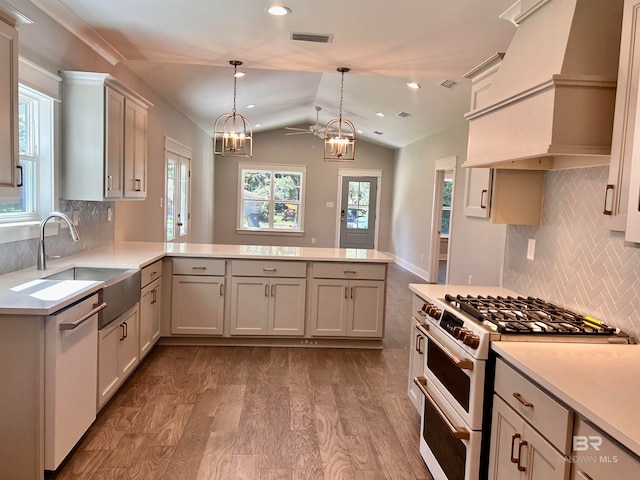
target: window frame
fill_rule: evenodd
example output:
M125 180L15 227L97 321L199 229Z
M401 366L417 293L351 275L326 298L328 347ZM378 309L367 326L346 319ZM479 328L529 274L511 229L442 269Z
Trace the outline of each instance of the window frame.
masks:
M443 190L443 204L441 208L442 215L441 213L440 232L441 230L440 237L443 238L448 239L450 236L451 225L452 205L446 206L444 204L444 187ZM444 219L444 212L449 210L449 233L443 233L442 228L442 223ZM451 205L453 202L453 188L454 178L444 178L443 185L449 182L452 186L452 192Z
M237 193L236 232L243 234L281 235L288 236L300 236L304 234L305 204L306 188L307 166L301 165L273 164L238 163L238 186ZM269 228L251 227L243 227L244 209L244 178L245 172L267 172L271 174L271 186L269 199L263 201L268 201L270 206L269 211ZM275 212L274 204L284 201L280 199L274 199L274 176L279 173L282 174L293 173L301 175L300 188L300 197L299 201L290 203L298 203L297 215L298 221L298 229L291 229L273 228Z

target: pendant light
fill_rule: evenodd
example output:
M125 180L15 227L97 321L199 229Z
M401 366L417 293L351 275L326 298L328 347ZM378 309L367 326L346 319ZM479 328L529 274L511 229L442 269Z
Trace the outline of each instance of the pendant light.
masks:
M348 120L342 118L344 80L344 74L351 70L345 67L341 67L336 70L341 73L341 86L340 95L339 118L330 121L326 124L324 135L324 162L350 162L354 161L355 153L355 140L356 138L354 125Z
M236 113L236 97L237 89L236 82L238 74L237 67L242 65L242 61L232 60L229 63L234 67L233 94L233 109L231 114L223 114L218 117L214 124L214 154L222 156L235 157L252 157L252 128L250 122L245 117L240 114Z

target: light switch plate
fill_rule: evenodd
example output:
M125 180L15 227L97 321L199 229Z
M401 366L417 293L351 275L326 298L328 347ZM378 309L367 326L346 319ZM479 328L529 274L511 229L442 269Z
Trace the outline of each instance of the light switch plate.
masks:
M334 202L326 202L326 207L329 208L333 208L334 206Z
M527 253L527 259L532 261L534 260L535 250L535 246L536 240L532 238L528 238Z

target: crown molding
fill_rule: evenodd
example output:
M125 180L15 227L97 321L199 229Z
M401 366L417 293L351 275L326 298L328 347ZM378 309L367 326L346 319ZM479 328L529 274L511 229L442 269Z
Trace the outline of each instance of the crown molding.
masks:
M86 44L113 66L127 59L123 55L94 30L83 20L70 10L62 3L58 0L30 0L41 10Z

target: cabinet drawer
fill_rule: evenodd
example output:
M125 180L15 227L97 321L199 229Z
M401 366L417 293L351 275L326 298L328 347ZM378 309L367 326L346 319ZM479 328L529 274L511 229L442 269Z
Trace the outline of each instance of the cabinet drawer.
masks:
M576 423L574 448L571 455L575 467L588 475L590 479L596 480L637 478L640 471L640 458L628 451L614 440L580 417Z
M194 275L225 276L225 260L205 258L173 258L173 274L184 275Z
M162 260L159 260L145 267L141 271L141 286L143 287L162 276Z
M231 267L233 276L257 276L280 277L299 277L301 278L306 277L306 263L297 261L280 261L258 260L234 260Z
M563 453L567 453L570 449L570 444L573 419L573 413L500 359L496 363L495 383L494 389L497 394L555 446L559 450Z
M324 262L313 264L313 278L336 278L385 280L386 272L386 264L356 263L345 263Z

